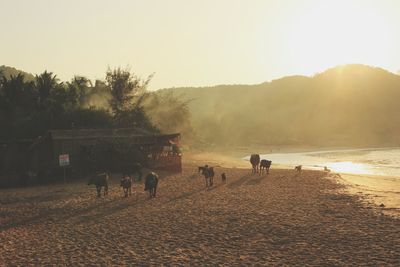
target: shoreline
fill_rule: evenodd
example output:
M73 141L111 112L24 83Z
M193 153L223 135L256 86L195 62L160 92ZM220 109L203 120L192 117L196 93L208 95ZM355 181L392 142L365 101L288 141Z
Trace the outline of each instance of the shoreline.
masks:
M339 174L339 181L345 185L345 189L347 193L360 196L367 206L375 205L378 209L388 215L400 218L400 179L388 176L367 175L359 174Z
M400 218L400 179L391 176L379 175L355 174L347 173L329 172L334 177L336 177L337 181L344 185L346 194L357 196L363 199L365 205L369 207L374 206L374 209L381 211L390 216ZM240 168L250 169L251 167L248 161L241 158L236 158L237 154L236 153L226 154L211 152L204 152L200 153L190 153L185 155L189 158L185 162L190 163L198 162L196 163L209 164L219 167ZM272 168L284 170L289 170L293 169L293 166L284 164L273 164ZM305 166L304 170L319 171L323 171L323 168L311 167ZM357 150L373 150L377 148L365 148ZM394 148L379 148L383 150ZM291 153L304 153L302 152L288 152ZM382 203L385 207L379 207ZM315 152L319 153L320 151Z
M362 146L362 147L357 146L353 147L349 146L328 146L324 147L318 146L306 146L276 145L249 145L251 146L225 147L219 147L195 148L185 152L186 153L203 153L207 152L226 155L230 155L239 156L243 155L242 157L248 156L251 154L256 153L262 155L273 154L277 154L284 153L282 154L293 153L331 152L342 151L353 151L384 150L396 149L400 149L400 146L395 146L391 145L389 146L367 147Z

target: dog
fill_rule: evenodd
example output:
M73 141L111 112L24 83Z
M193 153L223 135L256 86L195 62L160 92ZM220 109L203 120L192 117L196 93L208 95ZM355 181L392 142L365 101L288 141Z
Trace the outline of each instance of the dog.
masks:
M222 183L226 183L226 174L224 173L221 174Z
M302 165L297 165L299 166L295 166L295 170L298 172L301 172L302 168Z

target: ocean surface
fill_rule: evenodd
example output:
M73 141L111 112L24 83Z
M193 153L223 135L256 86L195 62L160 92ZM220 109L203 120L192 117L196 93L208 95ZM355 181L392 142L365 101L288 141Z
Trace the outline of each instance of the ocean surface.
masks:
M371 148L369 149L355 149L339 150L319 151L296 153L273 153L260 155L262 159L272 160L273 165L274 164L289 166L303 165L303 168L314 169L323 169L325 166L334 172L346 174L354 174L397 177L400 179L400 148ZM249 160L249 156L245 158Z

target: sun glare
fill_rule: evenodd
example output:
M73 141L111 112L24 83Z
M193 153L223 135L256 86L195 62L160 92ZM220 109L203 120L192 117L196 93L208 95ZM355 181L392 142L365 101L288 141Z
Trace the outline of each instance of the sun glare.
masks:
M303 69L306 71L322 70L337 65L352 63L365 63L373 65L383 65L391 53L392 33L393 27L381 12L377 12L374 7L364 2L337 1L333 2L323 1L317 1L312 5L303 7L294 17L292 22L287 30L287 44L293 64L302 64Z
M370 170L363 164L358 163L354 163L350 161L345 161L347 162L338 162L327 164L328 168L335 172L341 173L356 174L373 174L371 170Z

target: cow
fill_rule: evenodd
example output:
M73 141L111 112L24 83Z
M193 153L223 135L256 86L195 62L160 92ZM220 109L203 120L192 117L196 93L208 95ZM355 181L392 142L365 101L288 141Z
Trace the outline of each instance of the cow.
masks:
M200 173L202 173L204 168L206 167L203 166L199 166L198 169L198 173L202 172ZM206 164L206 166L207 166L207 165Z
M212 186L213 184L213 179L215 174L214 171L213 167L208 167L208 165L203 166L205 167L198 167L199 171L203 176L204 174L205 182L206 187Z
M213 186L213 179L215 174L214 171L213 167L209 167L208 170L210 182L210 186Z
M258 172L259 172L260 156L259 154L252 154L250 157L250 162L252 166L252 174L254 174Z
M297 165L299 166L295 166L295 170L298 172L301 172L302 168L302 165Z
M109 174L104 172L105 173L99 173L90 177L88 183L88 185L92 185L93 184L96 186L97 194L98 197L101 197L101 188L104 187L104 195L105 197L108 193L108 184Z
M261 174L264 169L265 169L266 173L269 174L269 171L272 161L264 159L262 159L260 163L260 172Z
M128 194L131 195L132 188L131 190L132 184L132 178L128 175L124 175L122 179L121 180L120 185L123 189L125 198L126 197L128 197Z
M156 196L156 192L158 184L159 177L155 172L151 172L146 176L145 181L145 186L144 190L147 191L149 191L149 194L150 198L155 198Z

